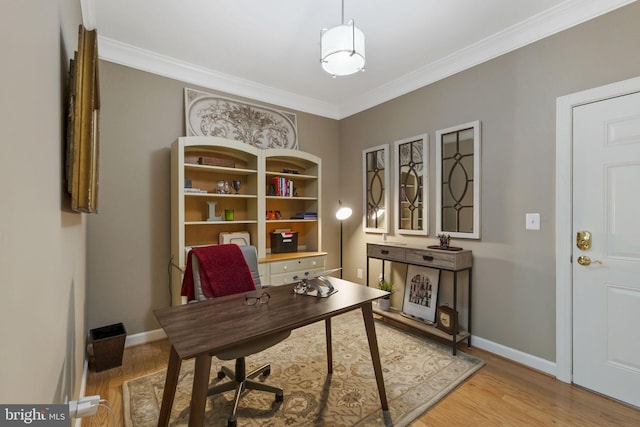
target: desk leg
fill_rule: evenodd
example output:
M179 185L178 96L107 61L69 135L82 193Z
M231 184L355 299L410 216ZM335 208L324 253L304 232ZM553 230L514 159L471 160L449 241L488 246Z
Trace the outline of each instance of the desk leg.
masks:
M332 356L332 342L331 333L332 335L331 328L331 318L325 319L326 339L327 356L328 370L329 375L333 372L332 367L333 367Z
M170 352L168 367L166 376L162 402L158 422L158 427L166 427L169 423L169 419L175 395L181 364L181 360L173 346L172 345Z
M362 312L368 339L369 346L379 393L382 410L387 411L388 409L388 405L381 364L380 357L375 330L375 324L373 316L372 303L369 302L362 306Z
M200 427L204 425L204 417L208 387L211 364L211 356L206 354L195 357L194 376L190 409L189 427Z

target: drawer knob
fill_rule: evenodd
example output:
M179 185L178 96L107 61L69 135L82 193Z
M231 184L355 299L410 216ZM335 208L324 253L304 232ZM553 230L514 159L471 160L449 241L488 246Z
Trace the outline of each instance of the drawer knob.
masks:
M432 256L427 255L423 255L423 260L426 261L433 261L434 257Z
M287 265L283 266L283 270L287 271L285 270L287 270L287 266L285 266Z
M315 261L313 261L312 264L314 266L316 266L317 262Z
M390 254L389 253L389 251L387 250L381 250L381 254L386 255Z

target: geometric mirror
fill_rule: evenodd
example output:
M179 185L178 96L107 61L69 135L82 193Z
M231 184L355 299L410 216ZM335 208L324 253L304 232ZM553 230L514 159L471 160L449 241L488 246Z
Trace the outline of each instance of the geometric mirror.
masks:
M379 233L387 233L388 209L389 205L388 201L389 185L389 144L383 145L363 150L363 187L364 191L363 200L364 204L363 209L364 215L363 230L366 232Z
M437 131L436 136L436 234L444 233L456 238L467 238L480 239L480 149L481 143L480 120Z
M428 235L428 167L429 163L428 150L428 134L423 134L414 137L400 140L394 143L395 178L394 183L394 216L395 232L399 234Z

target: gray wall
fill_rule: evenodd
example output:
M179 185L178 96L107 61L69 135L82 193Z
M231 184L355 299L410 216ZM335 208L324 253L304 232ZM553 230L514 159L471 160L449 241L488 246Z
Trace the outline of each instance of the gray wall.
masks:
M551 361L555 361L555 220L555 105L556 97L640 75L640 56L638 52L640 4L636 3L493 60L343 120L340 124L342 187L342 199L355 207L354 217L362 217L362 182L355 164L360 164L362 149L428 132L430 140L430 238L389 236L389 241L402 241L423 246L437 243L435 236L435 131L475 120L482 121L482 199L481 240L453 240L452 245L472 249L474 253L473 334L483 338ZM346 245L345 274L347 279L356 280L356 269L366 267L365 243L382 241L381 235L362 234L360 221L354 220L345 224ZM525 231L525 213L541 213L541 231ZM400 308L403 296L396 294L392 304ZM402 281L403 269L395 272L394 279Z
M177 138L184 135L184 87L199 87L108 62L100 61L101 100L100 197L100 212L88 220L88 240L87 295L89 328L122 321L130 334L152 330L159 327L153 314L154 309L170 305L168 266L170 255L170 145ZM330 265L337 265L337 236L329 231L335 230L333 212L337 203L335 199L339 181L338 166L338 121L297 112L299 143L299 149L320 156L323 161L323 186L325 227L323 234L323 248L331 253L328 261ZM202 89L211 93L217 91Z
M20 403L61 403L78 397L84 360L85 336L85 304L86 216L69 211L70 201L63 191L64 127L66 120L66 81L69 59L77 47L80 6L78 0L5 0L0 7L0 50L4 58L0 71L0 143L2 147L0 158L0 179L3 183L0 217L0 263L2 295L0 299L0 339L2 346L0 353L0 400L3 404Z

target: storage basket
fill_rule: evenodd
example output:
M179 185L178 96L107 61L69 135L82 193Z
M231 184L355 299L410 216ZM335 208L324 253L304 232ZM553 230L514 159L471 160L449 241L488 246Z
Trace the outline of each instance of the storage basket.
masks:
M296 252L298 245L298 231L287 231L285 232L271 232L271 253L279 253Z

